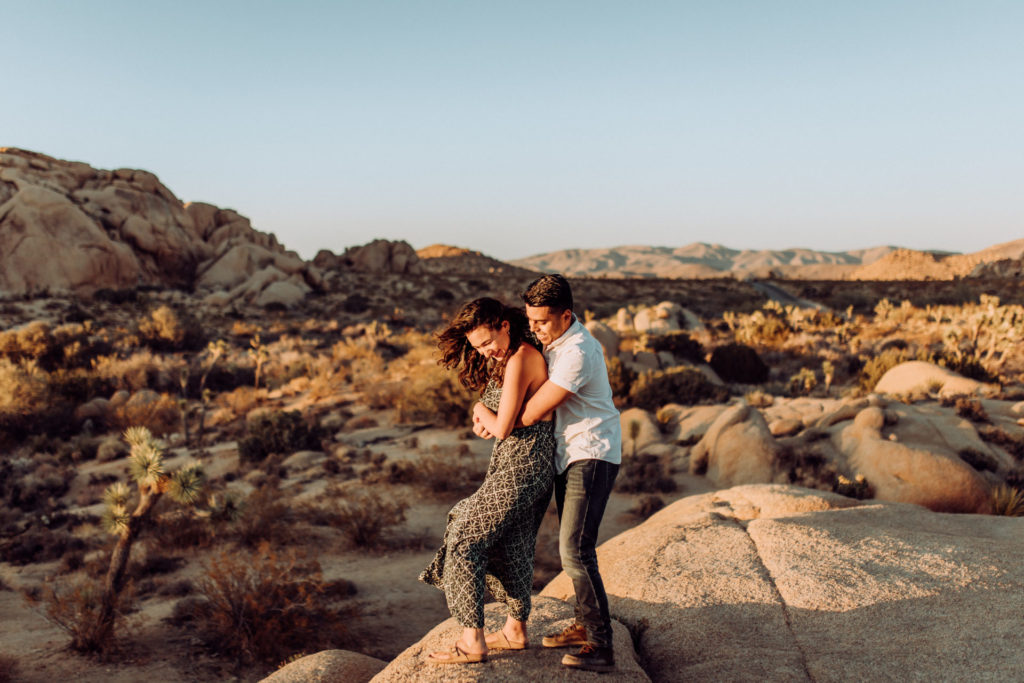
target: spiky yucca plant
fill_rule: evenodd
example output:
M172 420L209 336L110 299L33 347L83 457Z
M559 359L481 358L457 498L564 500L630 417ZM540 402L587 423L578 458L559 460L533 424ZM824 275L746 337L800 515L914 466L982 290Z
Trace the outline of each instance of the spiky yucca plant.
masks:
M107 529L119 538L110 559L94 628L83 630L83 637L90 642L73 642L72 647L82 650L93 650L103 645L110 636L113 626L118 596L124 586L125 572L132 545L142 525L164 493L182 505L194 505L201 495L204 474L196 462L171 473L166 473L163 457L163 448L146 427L130 427L122 435L131 447L130 462L130 473L137 486L138 501L134 509L129 512L132 493L129 486L121 481L108 486L103 498L106 505L103 521Z
M992 500L993 514L998 515L1017 517L1024 517L1024 491L1004 484L1002 484L993 489L992 496Z

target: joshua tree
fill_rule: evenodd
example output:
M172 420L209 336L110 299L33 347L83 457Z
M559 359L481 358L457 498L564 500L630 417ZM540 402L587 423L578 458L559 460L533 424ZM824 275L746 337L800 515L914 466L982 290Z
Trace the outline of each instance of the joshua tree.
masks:
M146 427L130 427L123 435L131 447L130 468L132 479L136 482L139 496L135 509L129 513L128 505L132 496L128 484L117 482L108 487L104 495L106 506L103 521L110 532L119 537L112 554L93 628L81 629L71 646L82 651L96 649L106 642L112 631L118 597L124 585L125 573L132 545L141 528L164 493L180 504L192 506L198 499L202 488L203 474L198 464L189 465L169 474L164 469L162 448Z
M258 389L262 366L269 356L269 353L265 345L262 344L259 333L257 333L251 340L249 354L253 359L255 363L254 389Z

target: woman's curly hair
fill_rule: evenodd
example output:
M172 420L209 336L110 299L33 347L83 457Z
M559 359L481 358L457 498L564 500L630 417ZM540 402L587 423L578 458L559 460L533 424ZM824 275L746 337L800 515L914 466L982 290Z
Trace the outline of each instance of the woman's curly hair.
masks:
M437 335L437 344L442 356L438 363L450 370L458 368L458 378L462 385L473 390L481 391L492 378L501 386L508 359L513 356L524 341L540 351L541 347L529 329L529 322L523 310L508 306L493 298L484 297L465 303L446 328ZM479 326L484 325L493 330L500 329L503 322L509 322L510 343L508 351L502 359L492 362L476 351L465 336Z

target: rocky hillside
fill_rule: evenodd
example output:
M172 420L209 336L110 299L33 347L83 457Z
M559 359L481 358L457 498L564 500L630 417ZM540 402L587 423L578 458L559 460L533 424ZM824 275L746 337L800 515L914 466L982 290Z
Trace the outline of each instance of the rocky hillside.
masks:
M233 210L202 203L183 203L151 172L130 169L98 170L84 163L64 161L38 153L12 148L0 148L0 294L15 295L49 292L91 293L103 289L127 289L140 286L165 287L227 292L223 299L289 304L319 286L319 275L298 257L280 245L274 235L253 230L248 219Z
M805 249L771 250L738 250L715 244L694 243L683 247L624 246L598 249L573 249L547 253L513 261L514 265L546 272L561 272L570 276L598 276L658 278L697 278L720 277L724 275L765 276L771 273L788 277L801 277L817 279L840 279L861 265L872 263L896 248L887 246L844 252L828 252Z

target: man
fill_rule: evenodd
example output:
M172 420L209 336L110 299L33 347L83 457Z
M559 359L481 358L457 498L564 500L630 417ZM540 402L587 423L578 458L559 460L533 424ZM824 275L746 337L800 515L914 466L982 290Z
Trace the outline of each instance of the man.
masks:
M573 583L576 599L576 621L560 633L545 636L542 643L547 647L582 646L578 653L564 655L562 665L594 671L610 671L614 669L611 626L607 598L597 564L596 545L599 526L621 462L621 437L620 416L613 403L602 347L574 315L571 287L562 275L544 275L530 284L522 295L531 330L544 347L549 377L525 405L521 419L524 425L533 424L554 410L557 443L555 493L560 523L559 548L563 568ZM480 436L489 436L479 424L473 428Z

